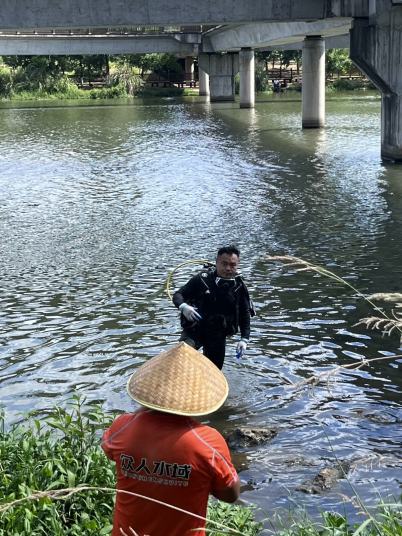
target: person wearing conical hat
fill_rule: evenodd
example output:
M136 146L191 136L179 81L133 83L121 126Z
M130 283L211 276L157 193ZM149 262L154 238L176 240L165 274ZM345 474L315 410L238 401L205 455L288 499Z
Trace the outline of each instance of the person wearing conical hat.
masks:
M213 413L223 404L228 394L228 386L225 376L210 360L182 341L172 348L150 359L138 368L130 377L127 384L128 395L143 407L135 412L120 415L105 432L102 439L102 447L105 453L116 465L117 489L112 536L130 535L147 536L196 536L205 535L205 519L209 494L229 503L234 502L239 496L240 491L238 474L232 464L228 446L220 433L212 427L204 425L193 418Z

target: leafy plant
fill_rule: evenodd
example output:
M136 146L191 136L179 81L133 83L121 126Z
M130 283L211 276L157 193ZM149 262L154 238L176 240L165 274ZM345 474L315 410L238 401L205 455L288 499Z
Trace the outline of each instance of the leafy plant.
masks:
M249 507L247 508L237 505L229 505L229 504L217 501L211 501L209 506L208 515L209 520L219 523L224 524L229 527L238 531L246 536L257 536L262 531L262 523L254 521L254 513L253 509ZM208 533L214 536L223 536L228 534L228 532L217 529L211 522L208 522L206 528Z
M45 419L40 419L30 414L25 424L15 425L6 433L3 414L0 423L0 461L1 471L0 502L5 503L31 495L35 490L54 490L60 488L88 484L101 487L114 487L114 468L99 447L99 431L107 426L107 420L98 406L93 406L84 411L84 400L74 397L67 411L59 407L52 410ZM100 534L108 534L111 527L112 499L97 491L91 491L86 493L73 495L65 500L55 502L46 497L36 501L24 502L3 513L0 519L0 536L36 536L50 533L55 536L70 536Z
M1 69L0 67L0 97L3 97L8 98L12 95L13 91L13 76L11 70L7 68L2 67Z
M128 63L116 66L115 70L111 73L110 77L110 82L113 87L118 87L122 89L128 95L133 96L139 92L143 85L143 82L140 76L134 72L133 68L128 64Z

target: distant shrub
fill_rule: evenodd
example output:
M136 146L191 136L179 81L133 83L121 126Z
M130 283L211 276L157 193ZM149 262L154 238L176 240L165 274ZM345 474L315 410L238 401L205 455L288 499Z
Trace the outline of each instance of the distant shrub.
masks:
M0 97L4 97L7 98L11 97L11 96L13 92L13 78L12 73L9 69L5 68L0 68Z
M76 84L70 80L68 76L64 74L64 76L55 81L51 92L61 95L65 98L69 98L73 99L76 98L80 98L84 92L78 88Z
M126 95L134 96L139 92L143 85L143 81L141 77L134 70L134 68L126 63L123 64L117 66L109 78L109 82L112 87L119 87L121 91L125 90L124 91Z
M255 90L258 92L263 92L272 91L272 85L270 81L267 77L267 75L266 71L263 66L257 65L255 72Z
M119 84L119 85L108 87L92 89L86 92L86 96L92 99L104 99L120 97L127 97L128 95L126 89L123 84Z
M300 93L302 90L302 84L299 82L293 82L289 84L288 83L287 90L299 91Z
M362 89L367 87L367 83L368 82L363 79L352 79L340 78L336 80L334 80L334 81L331 85L334 89L339 90L351 90Z
M148 87L142 89L140 93L141 97L170 97L187 95L189 94L189 90L185 88L172 87L162 88L152 88ZM195 91L194 94L198 94Z

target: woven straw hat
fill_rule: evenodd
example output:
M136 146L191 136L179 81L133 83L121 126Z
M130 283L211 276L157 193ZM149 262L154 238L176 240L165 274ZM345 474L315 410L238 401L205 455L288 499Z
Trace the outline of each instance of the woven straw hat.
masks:
M216 410L224 403L229 391L227 380L221 371L206 357L182 341L172 348L152 358L139 367L128 380L127 387L128 394L141 405L164 412L180 415L197 416L209 414Z

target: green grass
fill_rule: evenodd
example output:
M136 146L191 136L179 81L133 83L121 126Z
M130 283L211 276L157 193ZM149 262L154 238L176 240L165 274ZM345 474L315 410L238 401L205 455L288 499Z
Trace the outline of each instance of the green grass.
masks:
M95 99L110 99L119 98L152 97L156 98L161 97L192 96L198 96L198 89L186 88L147 88L139 91L135 97L130 96L120 84L116 86L88 89L81 89L76 86L69 87L67 91L56 91L36 90L13 92L7 95L0 96L0 99L4 101L25 101L56 100Z
M298 519L293 516L292 519L282 522L288 528L280 528L275 531L276 536L402 536L402 505L400 501L396 501L393 505L380 504L377 511L376 519L372 518L367 518L359 524L358 523L350 524L346 518L338 513L326 512L322 513L322 521L313 523L306 515L300 514Z

